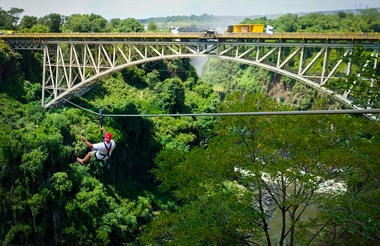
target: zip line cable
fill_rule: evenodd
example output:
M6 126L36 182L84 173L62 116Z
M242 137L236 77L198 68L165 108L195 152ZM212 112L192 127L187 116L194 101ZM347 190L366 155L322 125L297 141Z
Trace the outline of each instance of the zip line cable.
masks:
M63 100L76 107L91 113L98 115L100 115L100 114L91 110L87 109L72 102L64 98L62 98Z
M217 113L195 113L173 114L106 114L102 113L102 117L186 117L184 116L192 117L196 116L200 117L207 116L263 116L286 115L311 115L334 114L380 114L380 107L375 109L355 109L333 110L320 110L298 111L277 111L255 112L239 112ZM64 98L63 99L67 102L74 106L91 113L100 116L100 113L87 109L76 104Z

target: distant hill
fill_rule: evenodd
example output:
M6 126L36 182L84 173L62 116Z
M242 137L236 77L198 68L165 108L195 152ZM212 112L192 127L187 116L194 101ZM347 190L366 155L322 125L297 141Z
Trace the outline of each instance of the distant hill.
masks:
M188 16L177 16L159 17L155 17L144 19L139 20L142 24L147 24L151 22L155 22L160 28L169 28L173 26L180 27L182 28L182 31L198 31L202 29L211 29L209 28L215 29L215 27L224 27L228 25L235 24L239 23L247 17L243 16L217 16L204 14L199 16L194 15ZM255 16L249 16L249 18L257 18L261 16L257 15Z
M276 13L278 14L261 15L239 16L217 16L205 14L197 16L196 15L186 16L182 15L182 16L152 17L138 20L142 23L146 25L151 22L155 22L161 29L165 29L170 28L173 26L181 28L181 31L199 31L209 29L219 30L223 31L226 26L240 23L242 21L247 18L253 19L258 18L265 16L269 19L275 19L287 13ZM312 13L317 13L329 15L330 14L336 14L339 12L344 12L349 13L360 14L363 9L348 9L346 10L331 10L327 11L305 12L295 13L299 16L303 16ZM380 11L380 8L375 8L379 11Z
M333 10L325 11L309 12L305 12L297 13L297 15L302 16L312 13L318 13L328 15L332 14L336 14L340 12L350 13L357 14L361 14L361 11L366 9L348 9L346 10ZM380 8L374 8L378 11L380 11Z

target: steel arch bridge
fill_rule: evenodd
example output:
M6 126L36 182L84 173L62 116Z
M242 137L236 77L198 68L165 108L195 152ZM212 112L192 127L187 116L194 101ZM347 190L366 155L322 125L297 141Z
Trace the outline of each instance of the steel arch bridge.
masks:
M209 56L252 65L272 71L297 80L333 96L339 100L354 107L350 98L350 90L342 93L332 91L325 87L327 82L332 79L345 77L355 70L360 72L360 67L353 67L349 59L343 59L351 54L358 44L372 53L375 69L377 65L380 34L339 34L327 33L323 34L287 33L274 35L262 34L220 34L211 39L202 38L201 33L188 33L176 35L168 33L160 34L139 34L22 34L7 36L0 36L15 49L38 49L43 50L42 106L48 107L58 104L64 99L82 93L99 79L128 67L164 59L191 58ZM368 62L361 66L367 66Z

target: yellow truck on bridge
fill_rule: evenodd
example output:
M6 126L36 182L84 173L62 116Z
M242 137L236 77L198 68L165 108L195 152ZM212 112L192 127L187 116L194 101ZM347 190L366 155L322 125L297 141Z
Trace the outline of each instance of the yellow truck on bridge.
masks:
M263 33L264 31L264 25L262 24L240 24L236 25L228 26L226 32L229 33Z

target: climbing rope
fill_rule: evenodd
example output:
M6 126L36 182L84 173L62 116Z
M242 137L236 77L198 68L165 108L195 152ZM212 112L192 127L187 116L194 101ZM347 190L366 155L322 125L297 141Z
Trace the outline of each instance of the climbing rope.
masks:
M102 112L102 117L187 117L185 116L191 117L198 116L196 117L213 116L263 116L286 115L311 115L334 114L380 114L380 109L353 109L331 110L319 110L297 111L277 111L255 112L239 112L217 113L196 113L174 114L103 114ZM100 116L100 113L87 109L69 101L69 100L62 98L67 102L74 106L91 113Z

